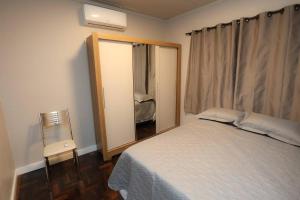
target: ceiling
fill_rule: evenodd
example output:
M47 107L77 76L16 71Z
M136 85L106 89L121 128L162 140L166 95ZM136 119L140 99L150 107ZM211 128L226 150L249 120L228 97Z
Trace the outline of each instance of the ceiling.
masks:
M216 0L94 0L94 1L113 6L129 10L159 18L164 19L169 19L176 16L193 9L215 1Z

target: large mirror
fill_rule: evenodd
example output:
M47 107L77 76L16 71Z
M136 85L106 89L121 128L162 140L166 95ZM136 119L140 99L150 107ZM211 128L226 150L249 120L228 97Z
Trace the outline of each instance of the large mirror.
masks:
M132 55L133 55L133 71L134 93L134 100L135 118L136 136L136 140L142 140L152 136L156 134L156 95L155 56L155 46L153 45L134 43Z

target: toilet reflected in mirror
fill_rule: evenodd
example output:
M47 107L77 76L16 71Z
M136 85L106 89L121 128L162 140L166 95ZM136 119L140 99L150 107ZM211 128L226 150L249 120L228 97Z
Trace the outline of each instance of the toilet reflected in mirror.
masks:
M133 43L133 71L134 93L134 104L135 114L136 136L136 140L141 140L152 136L156 134L156 96L155 89L156 85L155 76L155 45L141 44Z

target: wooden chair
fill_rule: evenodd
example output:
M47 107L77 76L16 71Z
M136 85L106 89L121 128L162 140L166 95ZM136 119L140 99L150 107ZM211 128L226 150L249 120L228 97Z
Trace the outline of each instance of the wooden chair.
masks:
M73 158L76 165L77 171L78 174L79 172L79 164L78 159L77 148L75 143L73 137L70 119L68 110L63 110L59 111L55 111L47 113L40 113L40 121L42 133L42 138L44 147L43 154L43 155L45 159L45 166L47 178L48 182L50 180L49 173L49 167L50 169L49 161L49 157L72 151L73 153ZM69 132L70 139L67 139L47 144L47 139L45 131L50 128L54 127L57 126L64 126L68 128Z

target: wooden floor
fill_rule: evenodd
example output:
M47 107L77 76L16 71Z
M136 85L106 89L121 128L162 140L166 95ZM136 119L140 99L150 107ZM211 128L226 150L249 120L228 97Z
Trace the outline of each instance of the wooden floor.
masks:
M79 157L79 161L80 165L79 169L80 173L80 180L72 160L65 161L52 166L50 167L51 175L51 181L49 184L46 179L45 168L41 169L19 176L17 186L17 199L21 200L97 200L107 199L108 200L120 200L122 199L119 193L113 191L108 188L107 184L109 176L119 156L114 157L112 161L108 162L104 162L102 156L99 152L93 152ZM145 122L147 123L138 124L136 127L137 138L140 140L154 135L156 130L155 122Z
M103 162L102 155L98 152L93 152L79 157L81 178L78 180L76 169L73 164L73 160L70 160L51 166L51 175L52 179L50 184L47 183L46 178L45 170L43 169L38 170L19 176L17 190L17 199L22 200L47 200L51 199L60 200L99 200L103 199L112 200L120 200L122 199L118 193L111 190L107 187L108 178L118 157L114 157L111 162Z
M152 121L146 121L148 122L144 122L142 123L136 124L136 136L138 140L140 140L145 139L154 135L155 135L156 131L156 124L154 120L154 122Z

